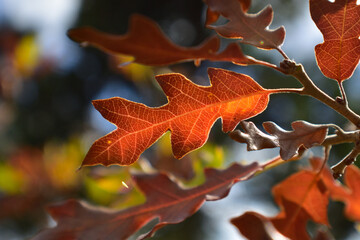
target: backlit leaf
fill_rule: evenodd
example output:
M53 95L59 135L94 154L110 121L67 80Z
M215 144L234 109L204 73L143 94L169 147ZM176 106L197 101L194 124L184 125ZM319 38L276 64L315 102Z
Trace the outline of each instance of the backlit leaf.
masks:
M347 167L344 175L346 187L344 186L342 191L338 189L340 186L331 187L331 197L336 200L343 201L345 204L345 215L350 219L354 221L360 222L360 172L359 168L354 165Z
M205 169L206 181L204 184L192 189L182 189L164 174L148 175L141 175L135 176L135 180L139 188L143 191L147 198L146 202L142 205L116 212L98 208L92 207L85 203L74 200L70 200L60 205L51 207L49 211L52 216L57 222L57 226L40 232L33 240L78 239L125 239L154 219L158 219L159 221L150 232L142 237L149 237L157 230L165 225L179 223L196 212L205 201L217 200L226 197L234 183L247 179L253 175L258 170L263 168L256 163L253 164L245 166L234 164L225 170Z
M244 1L234 0L204 0L211 11L220 14L229 20L229 22L223 25L217 26L209 26L222 36L228 38L232 38L241 39L241 42L253 45L259 48L266 49L276 49L281 46L285 38L285 30L283 26L274 30L269 30L268 27L271 24L273 16L273 11L270 5L265 8L257 14L249 14L244 11Z
M276 203L280 206L281 210L279 214L274 217L266 217L254 212L248 212L239 217L232 219L232 223L238 228L241 233L248 237L253 235L249 235L254 233L249 233L248 229L251 225L256 224L259 226L259 234L267 236L272 234L271 229L273 226L281 234L293 240L305 240L310 238L307 232L306 225L309 220L325 225L329 225L327 217L327 211L329 192L320 176L322 175L316 172L319 170L311 169L313 170L303 170L294 174L273 188L273 193ZM321 171L330 171L325 169ZM260 225L262 221L263 226ZM270 224L271 226L266 226Z
M95 108L108 120L117 126L116 130L99 139L93 144L85 158L82 165L94 165L98 164L107 165L115 164L126 165L134 163L145 150L149 147L167 131L171 130L171 141L173 153L176 158L180 158L189 152L201 147L207 140L210 129L218 118L222 119L224 132L232 131L240 121L255 116L266 109L270 94L277 91L264 89L248 76L221 69L211 68L208 70L211 86L198 86L180 74L170 74L158 75L156 79L167 96L169 103L157 108L150 108L143 104L132 102L118 97L102 100L93 101Z
M140 15L133 15L130 20L129 32L124 35L114 35L104 33L89 27L85 27L71 30L67 33L73 40L86 45L90 44L110 53L129 55L135 57L134 62L152 66L167 65L179 62L193 60L198 63L201 60L224 61L229 61L238 64L249 64L253 63L252 58L249 58L243 54L239 45L235 43L230 44L225 50L219 52L220 43L217 37L212 37L199 46L193 47L181 47L171 42L164 34L154 21Z
M322 72L326 77L334 79L340 82L351 77L360 59L360 5L356 4L357 0L336 0L333 3L328 0L310 0L310 10L312 18L322 33L325 41L315 47L315 51L317 62Z

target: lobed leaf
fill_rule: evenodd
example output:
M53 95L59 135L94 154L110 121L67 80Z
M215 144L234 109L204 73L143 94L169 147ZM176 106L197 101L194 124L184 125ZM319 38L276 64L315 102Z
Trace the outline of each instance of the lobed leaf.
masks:
M242 43L250 44L262 49L277 49L282 45L285 38L285 31L284 27L280 27L274 30L269 30L268 27L271 24L273 16L273 11L270 5L265 8L257 14L251 14L245 13L251 1L227 0L204 0L211 12L220 14L229 20L229 22L223 25L217 26L208 26L216 31L220 35L227 38L232 38L241 39ZM208 20L209 23L214 20Z
M300 147L310 148L320 144L324 141L328 131L328 127L323 125L317 125L302 121L296 121L292 123L293 131L287 131L272 122L264 122L262 127L270 134L266 134L261 131L251 122L242 122L241 125L244 131L244 133L238 130L229 134L231 138L239 142L247 144L247 148L249 151L269 148L280 147L280 155L283 160L288 160L297 154Z
M287 160L289 159L298 153L298 149L302 146L306 148L311 148L312 146L319 145L324 141L328 131L328 127L323 125L317 125L313 124L303 121L296 121L291 124L293 131L287 131L281 128L272 122L264 122L263 125L264 128L267 132L276 137L280 148L280 155L282 159Z
M108 120L116 125L117 129L94 142L81 165L91 165L102 164L107 166L112 164L129 165L136 161L142 153L167 131L171 130L171 141L173 153L176 158L180 158L189 152L201 147L207 140L210 129L218 118L222 118L224 132L232 131L240 121L255 116L266 109L270 94L277 91L264 89L248 76L221 69L210 68L208 72L211 86L198 86L180 74L166 74L155 77L167 96L169 103L157 108L151 108L139 103L132 102L118 97L102 100L93 101L95 108Z
M130 20L129 32L124 35L114 35L101 32L90 27L86 27L73 29L68 32L69 37L75 41L79 42L86 45L92 45L99 48L103 51L118 54L129 55L135 57L134 62L146 65L158 66L161 65L168 65L179 62L193 60L197 63L201 60L224 61L228 61L243 65L254 63L253 58L245 56L242 52L240 46L235 43L229 44L227 48L221 52L219 52L220 43L219 38L215 36L210 38L198 47L181 47L171 42L164 34L155 22L146 17L139 15L133 15Z
M324 38L324 42L316 46L315 49L316 59L321 71L326 77L334 79L340 82L351 77L360 59L360 5L356 4L357 0L336 0L332 3L327 0L310 0L310 11L313 20L322 33Z
M360 172L359 168L353 165L347 167L344 175L346 187L337 185L333 179L327 182L331 193L331 197L336 200L345 202L345 214L350 220L360 222Z
M279 144L275 137L270 135L266 134L259 130L253 122L249 122L243 121L240 124L244 132L239 131L241 130L236 130L232 132L229 133L229 136L234 140L241 143L246 143L247 145L247 149L248 151L252 151L259 150L267 148L274 148L279 146Z
M231 220L231 221L239 230L242 234L250 239L256 239L250 237L254 234L248 231L249 226L255 224L259 226L260 235L269 236L272 232L270 227L275 227L276 231L285 236L293 240L303 240L310 239L306 229L306 225L309 220L325 225L329 225L327 218L327 211L329 192L323 180L314 168L311 170L303 170L291 176L273 188L273 193L276 203L280 206L281 210L277 216L271 217L266 217L254 212L248 212L238 217ZM330 171L325 169L324 171Z
M249 211L245 213L238 217L231 219L231 223L238 229L240 233L248 239L260 239L269 240L276 239L280 236L284 236L289 237L284 239L299 240L311 240L306 230L306 225L310 217L302 208L291 202L284 199L281 206L282 210L277 216L273 217L266 217L258 213ZM276 226L279 228L278 230Z
M221 12L217 12L216 10L219 8L215 8L215 12L210 8L207 9L206 18L206 25L209 25L215 23L217 21L221 14ZM238 0L238 1L242 8L244 12L247 12L250 7L251 3L251 0Z
M196 212L201 206L206 201L218 200L226 197L234 183L250 178L257 171L263 168L256 163L245 166L234 164L225 170L205 169L206 181L204 184L192 189L182 189L164 174L146 175L136 175L134 178L138 187L146 194L147 201L142 205L116 212L90 206L82 201L70 200L57 206L49 207L50 215L58 222L56 227L44 230L35 236L34 240L78 239L125 239L154 219L158 219L159 221L150 232L142 236L143 238L152 236L156 231L165 225L179 223Z

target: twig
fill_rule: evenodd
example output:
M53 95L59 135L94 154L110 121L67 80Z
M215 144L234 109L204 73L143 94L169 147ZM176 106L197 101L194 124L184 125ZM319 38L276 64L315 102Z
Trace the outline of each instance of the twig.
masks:
M341 95L341 97L337 97L336 100L338 102L341 104L348 106L348 103L345 91L343 85L342 81L341 83L340 81L339 84L338 83L340 89Z
M285 59L289 60L289 58L283 50L279 47L276 48L276 49L284 58Z
M287 74L282 70L284 69L280 68L274 64L264 61L253 58L251 60L253 65L260 65L271 68L282 73ZM235 64L237 63L235 62L234 62Z
M300 94L305 95L311 96L317 99L330 107L339 113L355 125L360 130L360 116L354 112L349 108L347 104L341 104L317 87L310 78L309 78L301 64L297 64L293 61L286 59L280 63L280 66L286 74L294 76L304 87Z
M324 141L321 145L326 147L326 146L339 144L344 143L352 143L357 141L359 134L359 130L355 131L345 131L341 128L338 126L334 124L325 124L325 126L331 127L336 129L336 130L335 134L329 135L326 137Z
M340 162L333 166L331 168L333 172L333 177L336 179L342 176L347 166L352 164L356 159L357 156L360 155L360 134L357 132L358 137L354 147L350 153L343 159Z

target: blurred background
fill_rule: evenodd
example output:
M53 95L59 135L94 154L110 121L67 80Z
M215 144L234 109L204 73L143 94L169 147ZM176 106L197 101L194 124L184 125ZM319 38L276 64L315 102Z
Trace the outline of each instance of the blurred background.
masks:
M227 63L203 61L198 68L191 62L156 68L134 64L119 67L119 63L128 61L127 56L110 56L94 48L83 48L69 39L66 34L70 28L88 25L109 33L123 34L127 31L129 17L135 13L143 14L156 21L171 40L182 46L196 46L215 32L204 28L206 7L201 0L170 1L166 0L106 0L0 0L0 239L25 239L35 235L41 229L55 224L46 213L45 207L49 204L72 198L82 199L94 204L119 209L142 203L145 199L132 183L130 177L130 168L117 167L90 167L77 171L83 158L93 141L114 129L91 105L91 100L118 96L150 106L159 106L167 102L153 77L157 74L167 72L180 72L198 84L208 85L207 67L220 67L249 75L266 88L299 87L295 80L260 66L242 67ZM220 201L206 203L199 212L181 224L166 227L157 233L154 239L242 239L235 228L229 223L229 219L249 210L257 211L267 216L277 215L278 209L271 198L271 187L308 162L304 159L298 162L283 165L244 183L237 184L232 190L229 197ZM178 161L171 156L169 133L143 154L142 159L131 168L144 171L154 168L172 173L190 187L203 182L203 167L226 167L233 161L241 162L264 161L277 155L277 150L265 150L257 152L246 152L246 146L234 142L225 134L221 132L221 123L217 121L205 146ZM316 65L313 49L315 45L322 42L322 36L310 18L307 1L285 0L254 0L250 12L257 12L268 4L273 6L275 14L271 29L285 25L287 34L283 49L291 59L302 63L316 84L333 96L339 95L337 83L324 77ZM292 95L272 95L268 109L262 114L252 119L260 129L263 121L273 121L289 131L291 122L302 119L313 123L334 123L346 128L351 128L345 120L322 104L309 98ZM334 202L330 206L330 221L333 235L338 239L355 239L359 236L352 223L342 217L343 204ZM359 112L359 69L351 79L344 83L352 109ZM245 54L277 64L282 60L279 52L258 50L253 47L242 45ZM330 164L341 160L352 147L347 144L333 147ZM322 155L320 149L315 149L311 154ZM121 181L125 181L130 188L125 188ZM310 222L309 229L316 229Z

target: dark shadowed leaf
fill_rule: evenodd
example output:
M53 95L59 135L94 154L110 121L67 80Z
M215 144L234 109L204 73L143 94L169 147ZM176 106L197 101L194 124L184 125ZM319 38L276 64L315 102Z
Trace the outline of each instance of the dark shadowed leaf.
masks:
M49 208L49 212L53 218L58 222L56 227L44 230L37 235L33 240L82 239L125 239L133 234L142 227L154 219L158 219L159 221L150 232L141 237L149 237L157 230L165 225L179 223L196 212L205 201L217 200L226 197L234 183L247 179L253 175L258 170L264 168L256 163L245 166L234 164L225 170L205 169L206 182L198 187L189 189L183 189L163 174L149 175L139 175L134 177L138 186L146 196L147 199L145 204L116 212L90 206L82 202L74 200L70 200L62 204L55 206Z
M207 10L206 21L206 25L209 25L215 23L217 21L221 14L221 12L212 11L211 8L208 8ZM247 12L250 7L251 4L251 0L238 0L238 1L242 8L244 12ZM228 3L230 3L229 1ZM216 9L215 7L214 9Z
M269 30L268 27L271 24L273 16L273 10L269 5L257 14L248 14L245 10L249 7L244 7L244 1L234 0L204 0L211 12L219 13L230 21L224 25L216 26L209 26L222 36L228 38L232 38L241 39L241 42L253 45L259 48L266 49L278 49L282 44L285 37L285 30L283 26L274 30Z
M115 35L104 33L89 27L73 29L68 32L70 38L85 45L89 44L99 48L104 51L115 54L122 54L134 57L134 62L152 66L167 65L179 62L193 60L197 63L202 60L223 61L229 61L241 65L252 64L254 61L243 54L239 45L235 43L229 44L227 48L221 52L219 52L220 43L217 37L212 37L199 46L193 47L182 47L174 44L167 38L155 22L141 15L133 15L130 21L129 33L122 35Z

